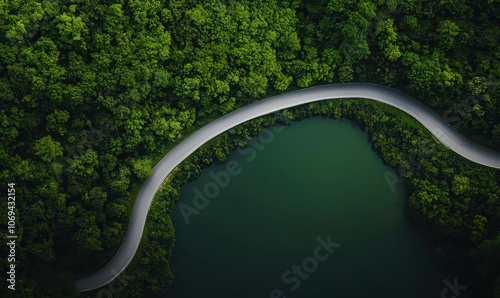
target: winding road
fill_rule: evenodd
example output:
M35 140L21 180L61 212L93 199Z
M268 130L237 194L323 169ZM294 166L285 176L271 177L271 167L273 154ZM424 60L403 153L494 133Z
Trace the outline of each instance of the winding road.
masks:
M362 98L378 101L395 107L407 113L417 120L437 138L444 145L458 154L476 163L490 167L500 169L500 153L491 151L477 146L460 135L441 118L429 108L406 94L390 88L378 85L353 83L353 84L326 85L299 90L266 99L231 112L199 129L167 153L164 157L155 167L152 175L145 181L140 190L134 205L131 219L124 240L113 259L100 271L90 276L74 281L77 291L86 291L99 288L113 281L129 265L137 250L141 240L148 212L155 195L168 175L185 159L198 148L211 139L233 127L252 119L287 108L318 101L330 99Z

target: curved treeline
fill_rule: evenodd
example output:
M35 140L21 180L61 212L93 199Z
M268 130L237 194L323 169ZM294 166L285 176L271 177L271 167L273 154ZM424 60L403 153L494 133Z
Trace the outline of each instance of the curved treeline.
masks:
M115 253L124 236L136 192L157 161L185 136L210 120L269 95L318 84L356 81L377 83L395 87L410 94L430 106L465 135L483 146L500 150L500 56L499 0L404 1L358 1L336 0L292 1L260 0L256 1L128 0L107 1L101 0L0 0L0 179L3 191L7 192L7 183L16 183L17 212L16 293L2 286L0 292L12 297L69 297L74 295L73 279L100 270ZM493 293L500 266L500 172L470 163L430 141L432 137L404 115L380 105L353 100L313 104L253 121L234 129L212 141L183 164L155 200L149 215L144 241L127 274L134 275L121 295L163 291L173 278L168 266L175 235L170 217L182 183L197 176L203 166L222 160L236 146L243 146L251 136L274 121L319 115L351 118L369 132L374 146L387 163L397 168L411 186L410 204L421 226L430 227L444 241L439 250L452 259L468 258L476 271L469 273L476 286ZM7 268L7 245L1 245L0 268ZM7 209L1 210L1 226L7 227Z

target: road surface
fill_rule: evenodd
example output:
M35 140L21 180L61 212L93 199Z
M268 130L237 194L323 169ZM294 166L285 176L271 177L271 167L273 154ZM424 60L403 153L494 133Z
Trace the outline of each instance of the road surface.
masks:
M142 186L135 202L131 219L124 239L121 246L112 260L100 271L90 276L74 281L77 291L86 291L99 288L111 282L129 265L137 250L141 240L148 212L155 194L171 171L198 148L211 139L233 127L252 119L287 108L322 100L332 99L361 98L375 100L395 107L407 113L417 120L427 129L443 144L458 154L476 163L493 168L500 168L500 153L491 151L477 146L460 135L435 113L431 109L407 95L391 88L370 84L353 84L324 85L300 90L269 98L236 110L206 125L195 132L167 153L164 157L154 168L152 176L148 178Z

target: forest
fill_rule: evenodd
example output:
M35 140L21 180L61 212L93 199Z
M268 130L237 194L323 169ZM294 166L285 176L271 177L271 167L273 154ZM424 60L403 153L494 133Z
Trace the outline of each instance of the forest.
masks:
M16 250L16 292L0 287L1 297L96 297L98 291L80 294L74 290L73 280L97 272L114 256L125 234L135 197L143 181L152 173L152 168L168 151L196 129L225 114L270 96L307 87L330 83L367 82L396 88L422 101L474 143L500 152L500 0L377 0L365 1L343 0L199 0L5 0L0 2L0 181L5 195L10 182L16 184L17 245ZM315 116L349 119L368 132L374 149L388 165L398 169L399 179L410 187L409 201L412 221L436 239L436 248L449 264L473 281L467 293L500 297L500 171L469 162L438 143L422 126L401 111L364 100L332 100L278 112L240 125L206 144L175 170L153 202L139 250L127 271L126 289L112 296L131 297L164 292L175 277L169 266L176 237L171 217L182 184L197 177L203 167L222 160L235 148L244 146L263 128ZM1 245L0 268L8 268L8 245ZM0 216L4 241L8 219L6 208Z

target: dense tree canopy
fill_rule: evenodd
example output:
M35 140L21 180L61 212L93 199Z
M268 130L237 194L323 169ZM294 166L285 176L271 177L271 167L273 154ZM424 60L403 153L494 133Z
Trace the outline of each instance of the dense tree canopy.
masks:
M75 295L71 280L97 271L112 258L123 238L137 191L158 160L184 137L212 119L273 94L324 83L371 82L395 87L408 93L431 107L462 133L484 146L500 151L500 62L499 1L486 0L412 1L294 0L114 0L0 0L0 179L4 185L16 182L18 222L18 289L14 294L21 297L67 297ZM157 196L149 216L144 240L132 265L136 277L129 285L128 295L164 291L174 276L168 267L175 236L170 216L183 183L196 177L203 166L222 160L235 147L245 145L250 137L268 125L316 115L351 118L370 134L375 149L389 165L396 167L411 188L410 203L417 216L443 239L458 241L469 250L474 249L470 257L480 263L498 259L498 235L500 223L500 203L499 172L466 162L435 143L430 136L401 113L361 101L324 102L284 112L236 128L205 146L183 164ZM488 273L492 280L499 274L497 266L490 266ZM7 218L2 211L2 225L6 226ZM152 271L149 263L159 264ZM8 261L1 257L2 268Z

